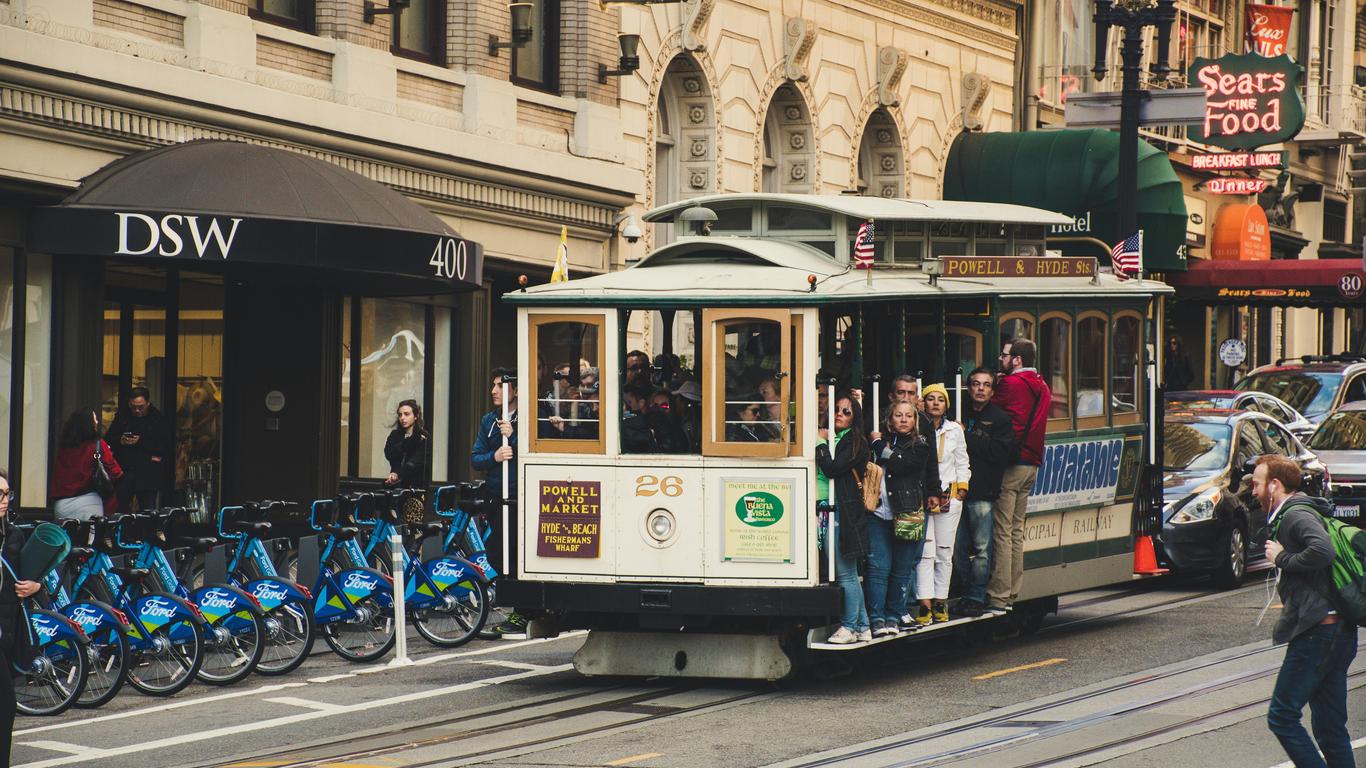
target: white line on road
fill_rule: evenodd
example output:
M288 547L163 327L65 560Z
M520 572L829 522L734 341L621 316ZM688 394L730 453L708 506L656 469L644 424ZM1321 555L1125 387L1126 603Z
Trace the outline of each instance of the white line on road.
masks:
M493 666L498 666L512 669L531 670L540 670L551 669L555 668L551 666L504 660L478 660L470 663Z
M1351 746L1353 750L1359 749L1366 745L1366 736L1352 741ZM1294 768L1294 764L1293 761L1287 761L1271 767L1274 768Z
M23 764L14 768L53 768L91 760L165 749L191 743L216 739L329 717L342 713L353 713L399 704L413 702L565 671L572 669L573 664L565 664L543 670L521 672L482 680L349 705L340 705L336 710L307 712L205 731L194 732L172 737L105 749L92 750L79 756L61 757Z
M312 678L307 679L307 683L319 684L337 681L338 680L350 678L356 676L353 672Z
M324 712L335 712L345 709L344 705L313 701L295 697L271 697L263 699L263 701L314 710Z
M34 740L36 741L19 742L21 745L70 754L75 755L87 756L92 753L97 753L99 749L64 742L47 740Z
M156 713L206 703L258 695L293 688L307 686L305 682L268 685L251 689L181 701L138 709L24 729L14 731L14 736L50 731L127 718L140 715Z

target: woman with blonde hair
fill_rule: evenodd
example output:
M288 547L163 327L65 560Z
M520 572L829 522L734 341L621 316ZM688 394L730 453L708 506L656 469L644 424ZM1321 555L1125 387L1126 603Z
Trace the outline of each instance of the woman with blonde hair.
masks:
M926 386L921 396L925 411L934 427L941 485L941 505L929 515L925 546L916 573L916 598L921 602L916 620L919 625L949 621L947 601L952 569L955 540L970 478L970 472L964 432L961 425L947 418L948 394L945 385L936 383Z

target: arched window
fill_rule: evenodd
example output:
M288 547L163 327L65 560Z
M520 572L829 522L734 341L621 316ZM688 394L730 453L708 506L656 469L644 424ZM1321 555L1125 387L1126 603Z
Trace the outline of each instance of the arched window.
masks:
M679 56L672 61L665 73L656 103L655 148L654 207L695 196L714 191L715 137L714 112L710 91L706 79L694 60L686 56ZM671 240L672 224L655 224L655 246L661 245Z
M762 192L809 193L814 191L814 162L812 126L805 101L795 87L789 83L782 86L776 91L770 103L764 124L763 149Z
M872 113L865 127L859 150L858 177L855 181L855 187L861 195L895 198L903 196L904 160L899 133L896 125L886 110L881 108Z

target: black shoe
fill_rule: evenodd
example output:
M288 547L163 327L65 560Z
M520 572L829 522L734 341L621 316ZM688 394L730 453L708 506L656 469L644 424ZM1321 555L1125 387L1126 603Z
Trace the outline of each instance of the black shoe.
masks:
M974 600L967 600L965 599L958 604L954 612L959 615L971 618L979 617L984 614L986 610L986 606Z
M510 635L525 634L527 630L528 621L526 617L514 612L509 615L507 619L493 628L492 632L499 635Z

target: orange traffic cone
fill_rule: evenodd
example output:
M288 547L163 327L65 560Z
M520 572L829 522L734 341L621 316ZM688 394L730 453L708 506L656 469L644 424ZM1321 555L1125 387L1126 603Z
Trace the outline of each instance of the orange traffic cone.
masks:
M1167 574L1169 569L1161 568L1157 565L1153 543L1150 535L1143 535L1138 537L1135 546L1133 571L1136 575L1151 576Z

